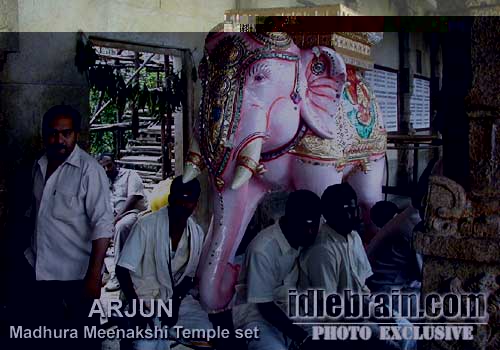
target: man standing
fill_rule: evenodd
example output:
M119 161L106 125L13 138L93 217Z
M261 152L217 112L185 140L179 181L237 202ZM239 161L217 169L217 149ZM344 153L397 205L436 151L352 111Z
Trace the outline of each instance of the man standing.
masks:
M141 327L166 325L173 326L181 319L183 326L199 329L209 328L210 323L206 314L201 308L200 304L189 293L195 285L194 279L201 253L204 239L204 233L202 229L191 217L199 198L201 192L199 181L195 179L185 184L182 181L182 175L173 180L170 191L168 207L164 207L155 212L140 218L132 230L124 246L119 258L116 273L126 298L129 304L141 300L147 304L154 299L160 299L166 302L171 297L174 311L171 318L154 318L147 320L137 317ZM169 344L164 338L154 340L138 340L134 342L133 349L139 349L168 348Z
M113 242L114 248L114 259L115 265L119 258L120 252L129 234L132 227L137 220L139 213L147 209L147 202L142 181L136 171L119 167L115 163L113 155L109 154L101 154L98 159L105 171L110 181L111 199L114 214L115 234ZM111 276L105 289L110 292L118 290L120 286L114 272L114 267L109 267Z
M286 204L285 213L279 222L261 231L252 241L247 248L245 262L240 273L237 289L237 298L233 313L234 325L239 328L248 329L258 328L260 338L249 340L248 349L258 349L287 350L292 341L302 349L309 348L311 342L307 332L299 326L294 324L287 316L288 290L296 288L298 277L298 269L297 262L300 247L306 247L313 243L318 232L321 213L319 197L312 192L305 190L299 190L290 194Z
M46 152L35 164L33 170L33 202L32 211L36 224L30 247L25 251L25 255L33 268L36 280L37 307L43 324L51 323L57 327L71 327L72 323L79 327L89 321L88 316L93 300L100 297L102 268L106 250L114 231L109 189L105 173L97 161L76 145L80 128L81 116L77 111L69 106L59 105L49 109L43 117L42 131ZM76 342L78 346L83 342Z

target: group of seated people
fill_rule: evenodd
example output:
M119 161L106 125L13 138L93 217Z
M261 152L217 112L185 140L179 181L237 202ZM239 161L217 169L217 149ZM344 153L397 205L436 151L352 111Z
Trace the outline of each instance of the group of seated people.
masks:
M235 258L242 265L231 306L233 327L243 329L259 328L259 338L245 340L248 349L318 349L321 344L312 340L310 327L298 325L288 317L288 289L304 290L319 288L330 294L350 289L353 293L386 292L411 289L418 292L421 269L421 259L412 248L412 231L421 222L422 196L417 194L408 208L400 212L396 204L386 201L378 202L371 210L372 221L379 227L379 231L371 242L365 247L357 231L360 221L356 192L347 182L328 187L320 197L308 190L296 190L288 196L284 216L277 222L258 233L248 245L244 254ZM174 316L165 319L136 317L134 322L141 327L182 325L188 328L211 328L214 324L199 304L195 277L205 237L205 233L192 217L201 192L200 184L196 179L184 184L180 176L171 181L168 205L147 215L138 215L148 207L142 183L135 171L118 168L111 155L103 155L98 158L110 180L116 230L113 246L116 269L108 267L111 277L106 287L108 291L121 289L123 298L130 302L134 300L173 299ZM121 349L167 349L171 341L167 339L142 340L121 343ZM379 348L415 349L415 341L403 341L396 344L387 341ZM409 323L403 319L397 319L397 323Z

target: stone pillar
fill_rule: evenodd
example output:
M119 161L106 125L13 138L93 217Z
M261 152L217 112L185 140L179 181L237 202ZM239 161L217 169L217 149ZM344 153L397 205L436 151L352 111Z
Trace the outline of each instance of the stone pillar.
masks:
M411 64L410 53L411 55L410 38L411 33L400 32L399 35L400 78L399 91L399 133L409 133L412 129L410 122L410 118L411 114L410 109L410 101L413 89L413 81L414 69ZM397 151L398 156L397 183L398 186L407 187L410 182L410 152L404 148Z
M478 326L473 341L442 342L436 341L424 343L422 349L480 349L491 350L500 348L500 189L498 181L500 173L499 169L500 147L500 94L498 82L500 78L500 34L498 30L500 23L499 17L474 17L471 30L471 49L472 85L468 90L463 103L466 122L469 126L467 135L468 153L463 154L464 148L457 148L456 161L468 159L467 178L468 189L449 177L439 176L431 177L425 219L425 232L417 233L414 244L417 250L424 255L422 294L433 292L444 292L462 293L467 292L484 293L487 297L488 314L487 325ZM450 57L443 62L444 70L451 60L458 60ZM456 105L461 105L460 100L455 100ZM461 85L454 87L460 91Z

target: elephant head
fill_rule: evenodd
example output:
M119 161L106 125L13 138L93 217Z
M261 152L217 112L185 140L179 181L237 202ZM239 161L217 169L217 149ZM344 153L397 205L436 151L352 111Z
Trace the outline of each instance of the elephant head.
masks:
M263 195L277 186L290 188L285 176L279 174L279 169L265 173L261 163L281 156L292 146L298 135L308 129L322 138L330 139L336 137L337 128L335 120L346 78L346 67L339 55L330 48L321 47L305 50L299 49L287 34L279 33L217 33L208 35L205 45L205 54L199 68L203 91L199 117L185 167L184 181L188 181L198 175L207 166L212 182L214 205L214 216L199 267L201 302L211 313L223 310L231 300L239 268L232 264L235 252L256 207Z

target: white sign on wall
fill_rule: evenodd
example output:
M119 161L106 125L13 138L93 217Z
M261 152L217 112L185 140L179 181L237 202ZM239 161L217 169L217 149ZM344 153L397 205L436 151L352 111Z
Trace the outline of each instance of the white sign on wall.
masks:
M410 101L410 110L411 112L410 121L415 129L421 129L430 128L430 84L429 80L414 77L413 82L413 92Z
M387 131L398 131L398 73L376 68L365 72L365 78L373 90L379 104L382 114L385 126Z

